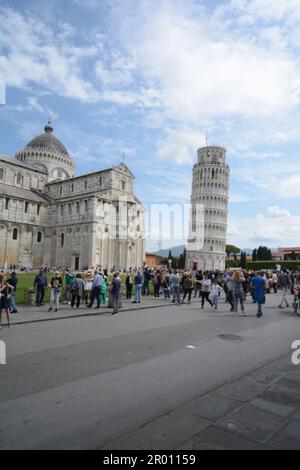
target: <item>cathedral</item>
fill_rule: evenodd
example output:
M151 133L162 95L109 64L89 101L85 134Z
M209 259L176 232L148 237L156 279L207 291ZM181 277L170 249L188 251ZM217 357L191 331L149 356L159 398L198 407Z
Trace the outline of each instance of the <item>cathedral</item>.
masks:
M30 141L23 150L17 152L14 158L0 154L0 268L16 267L29 269L44 266L60 268L69 267L73 270L83 270L90 266L100 266L104 269L116 269L120 270L143 267L145 244L145 208L134 194L134 176L124 162L112 167L79 176L75 175L74 162L63 144L54 136L52 124L48 122L43 133Z

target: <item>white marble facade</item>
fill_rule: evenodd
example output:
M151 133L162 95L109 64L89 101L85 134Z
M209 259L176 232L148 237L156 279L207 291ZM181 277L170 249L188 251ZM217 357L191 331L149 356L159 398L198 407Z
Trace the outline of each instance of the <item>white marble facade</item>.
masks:
M13 158L0 155L0 269L14 266L30 268L38 268L43 265L60 268L69 267L73 270L81 270L92 265L97 265L109 270L143 267L145 244L145 209L134 194L134 176L125 163L103 170L80 176L75 176L74 163L64 146L53 134L52 124L48 123L44 133L34 139Z
M226 163L226 149L216 146L207 146L198 150L198 162L194 165L191 202L194 215L196 205L202 206L203 210L203 217L201 225L201 233L194 230L194 232L190 237L187 249L186 267L189 269L196 269L205 271L212 270L225 270L228 207L229 191L229 181L230 171L229 167ZM195 230L193 219L190 227ZM197 240L199 246L195 251L195 247Z

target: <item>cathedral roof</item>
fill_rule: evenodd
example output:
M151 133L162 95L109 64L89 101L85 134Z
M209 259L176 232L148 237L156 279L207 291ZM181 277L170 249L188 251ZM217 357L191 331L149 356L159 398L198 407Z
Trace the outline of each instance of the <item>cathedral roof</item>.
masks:
M49 198L48 198L44 195L42 193L40 194L34 191L21 188L2 183L0 183L0 192L1 196L15 198L33 202L38 203L49 203Z
M4 155L0 154L0 161L11 164L12 165L32 171L37 172L35 173L47 174L45 171L39 168L37 168L25 162L22 162L14 158Z
M65 157L70 157L65 147L60 140L55 137L53 133L53 128L51 122L48 122L44 129L45 132L36 137L32 140L26 145L25 150L30 149L34 149L59 154Z

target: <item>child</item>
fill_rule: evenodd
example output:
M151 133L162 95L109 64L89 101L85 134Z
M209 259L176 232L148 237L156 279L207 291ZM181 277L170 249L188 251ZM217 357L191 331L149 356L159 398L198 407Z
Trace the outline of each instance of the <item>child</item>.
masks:
M216 283L218 282L214 279L212 282L211 293L212 297L212 301L214 309L217 310L218 308L218 304L221 292L223 291L223 288Z

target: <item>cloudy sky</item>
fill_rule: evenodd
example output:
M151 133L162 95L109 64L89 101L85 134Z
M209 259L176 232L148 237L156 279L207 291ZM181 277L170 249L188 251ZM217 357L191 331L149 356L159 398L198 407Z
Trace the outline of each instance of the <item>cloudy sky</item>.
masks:
M27 0L0 0L0 77L7 85L7 104L0 107L0 153L12 155L40 132L50 116L57 136L61 139L75 160L78 174L119 163L124 155L127 163L136 175L136 193L147 206L151 203L188 203L191 189L191 175L197 149L205 144L205 134L210 143L226 146L231 170L230 211L228 241L241 247L254 247L262 243L271 246L300 246L300 163L299 154L300 132L300 0L63 0Z

